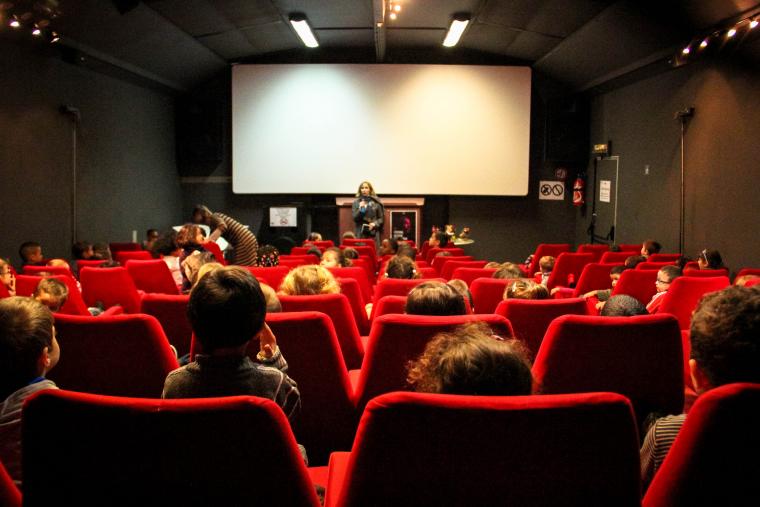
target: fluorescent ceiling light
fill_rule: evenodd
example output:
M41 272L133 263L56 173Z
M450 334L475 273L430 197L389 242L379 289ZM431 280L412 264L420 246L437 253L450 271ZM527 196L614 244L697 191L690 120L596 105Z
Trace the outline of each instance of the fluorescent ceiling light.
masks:
M443 43L444 47L452 47L456 45L468 24L470 20L468 16L458 16L452 21Z
M307 21L303 16L291 16L290 22L298 35L306 46L310 48L318 47L319 45Z

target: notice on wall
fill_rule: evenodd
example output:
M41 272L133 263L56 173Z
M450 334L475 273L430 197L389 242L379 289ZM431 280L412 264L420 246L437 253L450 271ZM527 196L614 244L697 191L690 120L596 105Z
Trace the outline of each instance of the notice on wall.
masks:
M539 182L539 200L564 200L564 195L565 191L564 182L560 181L545 181L543 180Z
M270 207L270 227L297 227L297 207Z
M604 202L609 203L611 202L611 180L600 180L600 189L599 198L600 202Z

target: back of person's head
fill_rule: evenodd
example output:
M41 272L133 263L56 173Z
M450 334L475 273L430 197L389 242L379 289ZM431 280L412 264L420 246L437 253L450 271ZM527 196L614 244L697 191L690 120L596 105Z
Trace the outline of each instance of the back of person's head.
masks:
M41 251L41 245L37 242L32 241L28 241L21 244L19 248L19 255L21 259L24 263L32 261L35 256L37 252Z
M760 276L751 274L746 274L748 275L743 275L736 278L734 282L734 285L739 286L746 286L746 285L749 281L754 280L758 278L760 278Z
M415 279L420 277L416 263L410 258L406 256L396 255L389 260L386 266L385 274L386 278L405 279Z
M178 230L176 238L176 243L180 248L184 248L195 245L199 245L198 236L202 230L197 224L185 224Z
M724 384L738 382L760 383L760 289L733 286L720 291L706 294L698 304L692 318L690 331L691 355L707 378L711 387L717 387Z
M193 223L202 223L206 224L212 217L212 213L210 209L206 206L202 204L197 204L193 210L192 215L192 219Z
M47 261L46 265L52 267L59 267L64 268L70 270L70 265L65 259L55 258Z
M449 237L445 232L441 231L434 232L434 236L437 241L438 242L437 247L441 248L445 248L449 246Z
M489 269L497 269L501 267L502 263L494 261L488 261L484 267L484 268Z
M312 245L308 249L306 253L308 255L312 255L316 257L317 257L317 259L321 260L322 254L321 250L317 247Z
M312 241L310 242L317 241L322 241L322 235L318 232L310 232L307 238L307 241Z
M79 260L88 259L92 257L93 253L93 247L91 243L84 241L78 241L73 243L72 248L72 258L75 260Z
M660 268L659 271L663 276L667 278L667 283L671 283L678 277L682 276L682 269L675 265L667 265Z
M191 291L188 306L188 316L193 330L204 352L211 353L217 349L238 347L252 339L263 327L266 310L266 302L258 281L248 270L235 266L230 266L212 270L202 277Z
M675 265L682 269L682 270L685 268L686 264L692 261L693 260L689 257L681 254L675 262Z
M548 289L543 285L527 279L517 279L506 287L503 294L503 299L521 299L532 300L547 299L549 295Z
M396 256L403 257L407 257L414 260L416 253L415 248L408 244L400 244L397 249Z
M53 348L53 316L49 309L41 303L31 298L14 296L0 300L0 399L5 400L10 394L27 385L44 371L39 361L46 347L50 352ZM51 364L48 369L55 365Z
M413 288L408 294L404 313L418 315L436 315L440 316L457 315L463 315L467 313L463 296L453 288L442 282L432 281L422 283Z
M356 236L354 232L350 231L347 231L342 234L342 239L356 239Z
M106 243L95 243L93 246L93 254L92 258L99 260L112 261L112 254L109 245Z
M151 246L151 252L154 257L170 256L176 254L179 248L180 248L177 243L177 239L178 233L172 229L170 229L161 234L153 243Z
M449 333L440 333L429 342L421 356L409 365L407 381L417 392L492 396L531 395L533 382L528 352L524 345L515 339L504 339L493 335L489 327L481 323L471 323L462 326Z
M154 240L158 238L159 236L159 231L154 228L150 228L146 230L146 239L149 240Z
M643 242L642 249L642 255L650 255L655 254L660 252L662 247L660 243L654 240L649 239Z
M473 300L472 295L466 282L462 280L458 279L451 279L446 283L450 286L460 294L466 301L469 305L472 310L473 307Z
M282 306L280 301L274 289L270 286L264 283L260 283L260 287L264 296L266 304L266 313L277 313L282 312Z
M359 252L355 248L349 247L347 247L342 250L343 254L343 255L346 259L353 260L358 259L360 256Z
M397 253L399 245L398 240L394 238L387 238L382 240L379 255L394 255Z
M259 248L257 253L258 257L258 265L262 267L273 267L279 265L279 258L280 254L278 249L275 246L267 244L260 247Z
M506 262L499 265L498 270L493 273L492 278L501 279L510 279L519 278L523 276L521 271L518 265L510 262Z
M639 263L647 261L645 256L639 255L631 255L625 259L624 264L625 269L634 269Z
M613 266L610 270L610 275L619 275L623 273L624 271L628 269L623 265L615 265L617 266Z
M640 301L633 297L625 294L621 294L619 295L615 295L609 298L604 305L600 313L601 316L606 316L611 317L618 316L627 317L641 315L647 315L648 313L645 306Z
M344 256L344 251L337 247L330 247L325 250L322 255L321 264L326 267L347 267L351 266L351 261Z
M331 272L319 265L303 265L297 267L290 271L283 281L280 287L280 291L287 295L312 295L340 293L340 287Z
M554 268L555 263L556 259L552 256L542 256L539 260L539 267L542 273L547 273L551 272Z
M201 279L209 273L225 266L219 263L212 260L210 260L214 258L210 255L206 256L204 252L204 254L201 258L201 262L203 262L198 269L194 274L191 281L192 285L196 285Z
M701 269L720 269L725 267L723 262L722 257L718 250L710 249L704 249L699 253L698 257L698 261Z
M65 283L53 278L43 278L38 284L33 293L32 297L46 306L53 312L58 312L68 299L69 291Z

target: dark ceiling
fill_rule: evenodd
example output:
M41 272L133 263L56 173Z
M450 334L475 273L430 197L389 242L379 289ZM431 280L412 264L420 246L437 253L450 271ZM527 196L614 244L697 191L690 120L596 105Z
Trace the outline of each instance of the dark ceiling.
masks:
M575 90L584 90L654 62L669 58L691 40L760 11L760 4L752 0L664 0L656 1L554 0L397 0L403 7L396 21L384 18L384 0L132 0L59 0L61 15L55 22L64 46L176 90L190 90L236 62L265 62L371 61L393 63L486 63L525 64ZM287 21L291 13L304 13L314 30L321 46L314 50L306 50ZM453 14L467 12L473 20L456 49L444 48L441 43ZM760 27L747 36L743 35L731 52L741 51L755 65L760 62ZM7 36L8 28L4 25L0 33Z

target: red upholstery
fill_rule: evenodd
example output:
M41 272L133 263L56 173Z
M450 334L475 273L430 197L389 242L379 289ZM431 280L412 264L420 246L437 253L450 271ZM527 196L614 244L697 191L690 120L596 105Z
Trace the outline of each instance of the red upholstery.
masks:
M610 272L613 267L620 264L612 264L590 263L585 266L578 279L574 289L563 289L559 292L555 294L555 298L570 297L578 297L593 290L603 290L611 288L611 283Z
M275 335L289 366L288 373L298 384L302 400L301 412L292 423L298 442L306 447L311 465L326 464L331 451L350 449L358 417L355 413L349 379L332 323L326 315L316 312L267 314L267 322Z
M557 257L564 252L570 252L570 245L566 243L560 244L542 244L537 245L530 265L527 269L521 268L527 276L532 277L539 269L539 261L542 256L549 256Z
M347 297L357 326L361 335L364 336L369 333L370 326L368 317L358 281L352 278L336 278L341 288L341 293Z
M474 311L479 314L493 313L498 305L503 299L503 293L508 284L512 283L515 280L509 279L479 278L470 283L470 290L473 300Z
M279 266L265 267L258 267L246 266L245 268L251 272L259 281L271 286L273 289L278 290L283 280L290 270L289 266L277 265Z
M477 268L459 267L454 269L454 271L451 276L451 279L459 279L464 281L471 287L473 281L478 278L491 278L493 274L498 269L494 268Z
M375 288L374 297L373 301L376 302L381 298L385 296L392 295L405 296L415 287L423 282L436 281L445 282L445 280L441 278L429 279L402 279L384 278L378 282Z
M0 461L0 505L7 507L22 507L22 497L21 493L9 475L6 469Z
M713 277L709 278L691 277L682 276L675 279L664 296L658 313L669 313L675 315L679 322L680 329L690 329L691 316L698 303L706 293L722 290L730 285L728 277Z
M658 270L665 266L669 265L673 265L673 262L666 261L662 262L645 261L637 264L635 269L640 270Z
M387 314L374 320L361 370L350 373L354 390L354 399L359 413L370 399L380 394L393 391L402 390L406 387L406 367L408 362L417 358L431 339L440 332L449 331L466 322L481 321L491 326L495 333L504 336L512 336L512 330L508 321L501 316L494 315L428 316Z
M629 402L621 396L609 393L545 396L484 397L409 393L390 393L371 401L364 412L351 453L336 453L331 457L325 506L402 505L499 505L522 506L580 505L640 506L638 442Z
M747 281L745 285L747 287L752 287L757 285L760 284L760 279L754 279Z
M457 247L448 247L442 248L438 247L434 247L429 249L425 254L424 260L429 263L432 263L433 258L437 256L441 252L445 251L450 253L452 257L453 256L461 256L465 255L463 248Z
M482 260L468 261L450 260L441 267L440 276L446 280L450 280L454 278L453 275L454 271L458 268L482 268L486 265L488 261Z
M0 284L0 298L5 298L10 297L10 294L4 284Z
M431 267L418 267L418 271L420 278L424 279L428 281L432 279L438 279L439 275L435 269ZM439 278L442 279L444 278Z
M159 323L154 317L146 315L130 315L87 317L56 314L55 324L62 353L60 363L47 375L61 387L77 391L118 396L160 397L166 375L178 367L177 360Z
M76 268L78 273L80 273L82 268L89 267L93 268L98 267L108 261L102 260L81 259L76 261Z
M337 278L354 278L359 284L365 304L371 302L373 293L372 282L364 269L359 267L334 267L332 268L326 268Z
M676 262L681 256L681 254L675 253L656 253L652 254L648 257L648 261L653 262L666 262L672 264Z
M629 295L637 299L644 305L648 304L652 297L656 292L655 284L658 270L642 270L628 269L622 273L618 282L613 290L612 295L624 294Z
M374 264L376 261L376 251L374 245L371 246L367 245L357 245L352 247L362 256L367 256ZM346 248L346 246L341 246L342 249Z
M405 296L390 295L388 296L384 296L377 301L373 306L373 317L376 318L388 314L404 314L407 297Z
M99 301L105 309L117 305L123 306L125 313L139 313L141 308L141 299L136 287L126 268L120 267L113 268L82 268L80 275L80 280L82 287L82 295L87 306L95 307Z
M432 259L431 263L431 267L439 274L440 274L444 265L450 262L455 261L471 261L475 259L471 256L461 255L456 256L452 255L450 256L437 256Z
M207 241L202 243L202 247L209 252L213 254L217 262L223 265L227 265L227 263L221 250L221 249L217 243L212 241Z
M496 308L495 313L504 316L511 324L516 337L526 344L530 350L533 358L536 356L546 331L552 321L557 317L568 314L587 315L587 308L585 299L579 298L533 300L511 299L503 300Z
M594 257L593 262L600 262L602 256L605 252L609 251L609 245L603 244L580 244L577 249L577 253L591 253Z
M638 253L641 251L642 247L642 243L639 243L635 244L621 244L617 245L618 248L620 252L631 252Z
M179 290L167 265L162 259L153 259L149 260L128 260L126 263L126 268L133 280L137 289L141 290L147 293L153 293L175 295L179 294Z
M138 251L142 250L142 246L138 243L132 242L109 242L109 248L113 256L120 251Z
M534 379L540 391L545 394L555 394L600 391L616 392L627 396L632 402L640 422L652 411L670 414L680 413L684 405L683 376L683 360L680 331L676 319L669 315L651 315L631 317L608 317L568 315L555 319L549 326L533 366Z
M547 282L547 288L550 290L557 286L570 286L571 282L573 283L577 282L585 266L594 261L594 255L590 253L575 253L563 252L556 258L555 265L551 273Z
M626 259L632 255L636 255L636 252L626 251L619 251L617 252L605 252L602 256L600 260L601 263L623 263Z
M359 267L365 270L370 280L374 281L376 277L375 274L375 263L369 258L364 256L357 259L351 259L351 267Z
M693 277L729 277L729 270L725 268L721 269L687 269L683 271L684 276Z
M190 352L192 329L187 314L187 307L189 299L189 295L146 294L143 299L142 312L157 318L170 344L176 348L180 357Z
M48 273L54 275L60 275L64 276L75 277L74 276L70 269L62 266L45 266L29 265L25 265L22 270L22 273L26 275L39 276L43 276L39 273Z
M697 261L690 261L686 263L683 269L686 270L694 269L697 270L699 269L699 265Z
M305 240L302 244L302 246L309 246L307 245L312 244L320 248L326 248L324 249L330 248L335 246L334 242L331 240L325 240L311 241Z
M673 507L707 505L755 505L760 497L760 463L757 458L760 451L760 384L738 383L725 385L708 391L697 399L667 456L649 488L643 502L644 507Z
M737 272L734 281L735 284L736 279L740 278L741 276L750 275L760 276L760 269L756 268L742 268Z
M24 412L24 494L27 505L175 505L247 505L253 500L262 505L288 505L319 506L318 500L286 418L277 405L270 400L243 396L220 398L165 400L120 398L54 390L46 390L29 399ZM50 438L54 427L56 438Z
M287 312L316 311L326 314L332 321L347 368L351 369L360 368L364 355L364 348L361 341L360 334L347 298L344 294L323 294L319 295L290 296L286 295L279 296L283 311Z
M128 250L124 251L119 251L113 254L116 261L123 266L130 260L152 260L154 259L150 252L143 250L136 250L134 251Z
M375 244L373 239L363 239L359 238L351 239L347 238L342 240L342 242L340 246L341 248L351 246L349 247L356 248L362 246L366 246L371 248L375 251Z
M297 256L312 255L307 252L316 245L307 245L309 246L293 247L288 255L293 256ZM326 248L324 247L317 247L322 253Z
M88 316L90 315L84 302L80 291L75 281L72 276L58 276L48 277L24 275L18 275L16 278L16 295L23 296L31 297L40 281L44 278L53 278L63 282L67 286L69 293L67 300L60 310L60 313L75 315L83 315Z
M293 256L289 256L281 255L279 259L279 265L284 266L291 268L297 267L303 265L319 264L319 260L316 256L312 255Z

